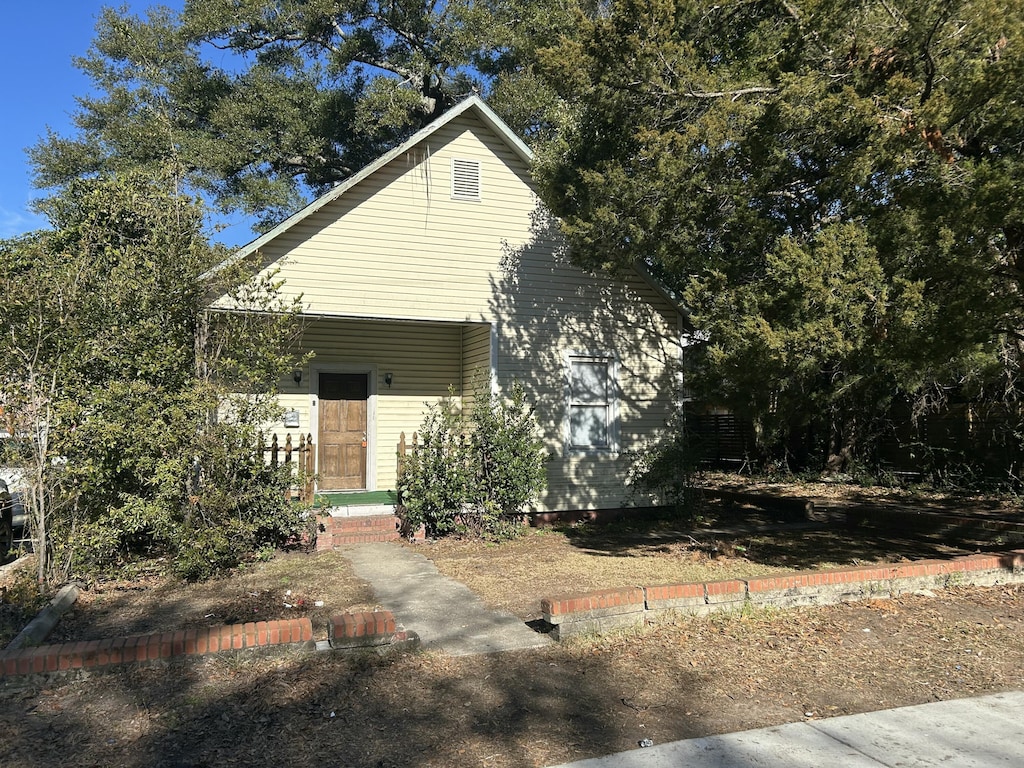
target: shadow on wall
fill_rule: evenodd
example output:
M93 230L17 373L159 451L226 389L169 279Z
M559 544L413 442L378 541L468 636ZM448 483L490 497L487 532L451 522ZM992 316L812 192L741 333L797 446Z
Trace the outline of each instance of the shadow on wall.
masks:
M614 275L590 274L572 265L555 219L538 204L531 217L531 239L521 246L506 245L500 269L492 279L490 308L499 330L498 369L503 387L515 378L523 385L534 406L551 457L546 506L590 508L632 501L625 484L629 461L621 453L642 450L666 424L676 394L680 360L680 330L676 311L634 271ZM617 451L571 452L567 450L569 380L568 353L614 356L617 375Z
M317 383L312 378L320 371L359 370L376 369L375 389L377 396L387 398L412 398L417 404L445 397L450 386L459 386L462 374L462 325L450 323L410 322L380 320L376 321L320 317L310 321L303 330L304 347L316 353L303 385L298 389L290 388L292 392L306 392ZM390 384L384 377L391 373ZM418 422L408 428L415 429Z

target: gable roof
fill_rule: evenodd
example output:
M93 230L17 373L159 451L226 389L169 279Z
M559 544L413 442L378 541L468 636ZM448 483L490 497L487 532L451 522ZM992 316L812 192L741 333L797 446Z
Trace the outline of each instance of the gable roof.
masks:
M202 278L212 277L223 269L246 259L258 252L261 248L305 219L339 198L356 185L466 113L471 112L481 120L517 156L528 166L532 164L534 156L532 151L492 109L478 95L472 95L454 106L431 123L411 136L407 140L381 156L262 235L245 245L224 261L207 272ZM680 297L660 280L642 263L638 262L633 265L636 272L649 286L679 312L689 325L689 312Z
M532 164L533 154L529 148L483 101L479 96L473 95L458 103L434 121L411 136L404 142L381 156L265 233L244 246L223 262L207 272L204 278L215 274L224 268L247 258L278 236L340 197L347 191L463 114L472 111L527 165Z

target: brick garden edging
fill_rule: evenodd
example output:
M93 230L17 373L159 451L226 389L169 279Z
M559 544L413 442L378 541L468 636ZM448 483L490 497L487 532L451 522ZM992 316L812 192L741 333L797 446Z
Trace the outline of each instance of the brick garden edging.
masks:
M1024 549L1000 554L977 554L945 560L925 560L902 564L876 565L856 568L799 572L746 579L626 588L542 599L541 606L544 620L555 627L551 635L557 639L579 634L606 631L613 628L639 626L658 615L671 611L691 615L702 615L719 610L737 610L744 607L821 605L875 598L883 598L929 588L938 589L961 585L991 586L996 584L1024 582Z
M0 651L0 676L68 671L150 661L167 660L175 657L204 655L224 651L293 644L311 646L313 638L312 626L309 618L303 618L220 626L128 636L89 641L29 647L11 651Z
M67 643L0 651L0 678L24 675L94 671L126 664L172 660L225 652L237 652L256 648L271 649L286 646L309 649L316 648L311 620L306 618L255 622ZM383 646L399 643L416 644L416 634L397 627L391 611L373 611L332 616L328 631L330 649L349 649Z

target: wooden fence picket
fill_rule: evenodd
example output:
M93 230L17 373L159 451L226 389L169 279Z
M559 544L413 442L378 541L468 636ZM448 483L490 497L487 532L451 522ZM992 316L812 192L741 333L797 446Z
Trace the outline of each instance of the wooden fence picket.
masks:
M315 454L315 445L311 433L299 434L298 447L294 444L291 433L286 433L283 448L278 436L275 432L271 437L269 445L264 445L262 440L257 452L264 456L271 467L275 468L282 465L295 465L294 472L297 482L289 492L290 497L297 497L302 503L312 503L314 496Z

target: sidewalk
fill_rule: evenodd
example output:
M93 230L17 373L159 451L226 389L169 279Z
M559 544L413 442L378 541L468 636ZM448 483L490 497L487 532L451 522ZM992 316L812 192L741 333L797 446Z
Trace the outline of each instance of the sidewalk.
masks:
M551 641L547 636L533 631L515 616L490 610L465 586L441 574L427 558L398 544L378 543L339 547L339 552L352 563L356 575L370 583L380 604L394 613L397 622L418 634L423 648L443 651L452 655L467 655L533 648L548 645Z
M751 731L674 742L554 767L563 768L814 768L837 766L844 768L927 768L938 766L953 768L987 768L1024 765L1024 690L968 699L962 699L822 720L807 721Z

